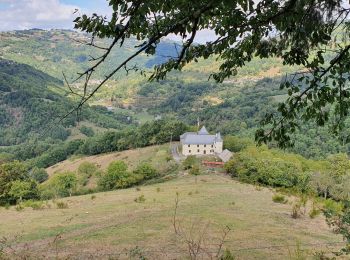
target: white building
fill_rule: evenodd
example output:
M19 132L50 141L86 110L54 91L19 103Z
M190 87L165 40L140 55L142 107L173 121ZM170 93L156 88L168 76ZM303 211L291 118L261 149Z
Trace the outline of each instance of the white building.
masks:
M222 153L223 149L223 141L219 132L214 135L210 135L204 126L203 126L200 131L196 132L187 132L180 136L180 140L182 147L182 154L186 156L191 155L196 155L217 154Z

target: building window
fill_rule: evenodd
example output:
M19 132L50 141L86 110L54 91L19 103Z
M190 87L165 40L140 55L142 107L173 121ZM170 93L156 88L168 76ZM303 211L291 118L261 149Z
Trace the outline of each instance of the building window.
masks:
M198 148L197 152L199 153L200 151Z
M189 150L189 153L191 153L191 150Z
M196 146L199 147L199 145Z
M204 150L204 154L206 154L206 150Z
M190 147L190 145L187 146Z
M213 148L213 145L211 145L211 148Z
M206 145L203 146L206 147Z

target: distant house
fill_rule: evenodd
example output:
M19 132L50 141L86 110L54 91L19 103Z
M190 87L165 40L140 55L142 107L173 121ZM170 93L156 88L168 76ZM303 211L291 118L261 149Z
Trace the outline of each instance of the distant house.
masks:
M180 140L182 147L182 154L186 156L191 155L196 155L217 154L222 153L223 149L223 140L219 132L214 135L210 135L204 126L203 126L200 131L196 132L187 132L180 136Z

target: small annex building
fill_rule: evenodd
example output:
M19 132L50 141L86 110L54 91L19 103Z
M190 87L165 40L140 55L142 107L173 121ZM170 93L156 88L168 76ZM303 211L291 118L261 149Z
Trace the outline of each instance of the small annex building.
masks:
M182 154L186 156L191 155L206 155L217 154L222 153L223 149L223 140L220 133L217 133L214 135L209 134L204 125L198 132L186 132L180 136L180 141L182 148Z

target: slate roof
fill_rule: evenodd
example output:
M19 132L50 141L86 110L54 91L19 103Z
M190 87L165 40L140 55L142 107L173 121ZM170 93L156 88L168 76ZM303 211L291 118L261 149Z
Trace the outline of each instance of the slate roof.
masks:
M187 132L180 136L180 139L183 144L195 144L193 145L202 144L213 144L216 142L222 142L222 139L220 133L219 133L216 135L210 135L204 126L198 132Z
M214 144L216 137L215 135L204 135L192 134L188 134L190 135L186 135L182 142L184 144Z
M208 131L206 130L205 126L203 126L198 133L198 135L209 135Z
M218 154L218 156L224 163L225 161L225 163L229 161L233 155L234 154L230 151L226 149L222 152L223 153Z

